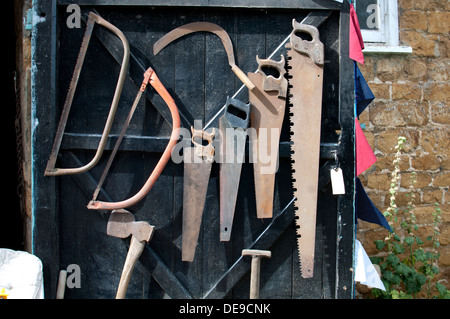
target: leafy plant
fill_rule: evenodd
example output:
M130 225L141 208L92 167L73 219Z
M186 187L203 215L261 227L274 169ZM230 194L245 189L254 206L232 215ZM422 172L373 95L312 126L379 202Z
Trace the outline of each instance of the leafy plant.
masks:
M441 221L441 211L439 207L439 203L435 203L435 211L433 215L433 234L425 240L431 243L431 249L423 249L424 241L416 234L420 226L416 223L415 210L415 197L414 186L417 177L413 171L408 195L409 200L401 215L395 202L400 176L400 160L405 141L405 137L399 137L394 161L394 165L389 192L390 198L390 204L384 214L390 225L392 230L384 240L378 240L374 242L378 250L386 252L380 257L370 257L373 263L379 265L382 274L381 278L386 290L372 289L372 295L377 298L396 299L405 299L418 298L419 293L424 292L428 298L450 299L450 292L445 286L438 282L434 285L436 289L432 288L432 280L439 271L437 263L440 256L437 250L439 246L439 225Z

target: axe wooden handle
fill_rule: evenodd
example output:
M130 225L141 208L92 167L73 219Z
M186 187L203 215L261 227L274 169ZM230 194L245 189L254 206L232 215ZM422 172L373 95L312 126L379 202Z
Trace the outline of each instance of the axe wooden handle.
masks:
M65 270L60 270L58 280L57 290L56 295L56 299L64 299L65 287L66 287L67 271Z
M254 90L255 86L251 81L240 68L236 65L232 65L231 67L236 76L240 79L249 90Z
M134 268L146 244L146 241L141 241L137 240L134 236L132 236L130 245L125 262L120 280L120 281L116 295L116 299L124 299L126 294L127 288Z

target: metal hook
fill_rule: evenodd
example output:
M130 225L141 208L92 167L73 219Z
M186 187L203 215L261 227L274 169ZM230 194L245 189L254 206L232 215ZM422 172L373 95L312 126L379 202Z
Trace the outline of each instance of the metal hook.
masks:
M333 150L332 153L334 157L335 164L334 168L336 171L339 167L339 161L337 153L337 150Z

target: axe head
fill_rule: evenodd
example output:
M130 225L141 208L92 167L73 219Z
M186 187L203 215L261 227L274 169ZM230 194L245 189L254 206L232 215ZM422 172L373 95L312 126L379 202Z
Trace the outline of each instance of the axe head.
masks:
M118 210L113 210L108 221L107 228L107 233L108 235L120 238L125 238L131 235L135 237L139 242L144 241L149 242L153 236L154 226L149 225L147 222L139 221L141 222L136 222L133 214L123 209Z

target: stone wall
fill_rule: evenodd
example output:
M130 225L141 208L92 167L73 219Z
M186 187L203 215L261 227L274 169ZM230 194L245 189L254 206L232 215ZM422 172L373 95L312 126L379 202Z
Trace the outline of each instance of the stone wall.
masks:
M380 211L384 212L389 205L390 174L394 168L393 160L398 136L406 137L406 146L401 159L401 175L399 192L396 201L401 212L408 201L407 193L409 189L411 173L416 171L417 179L415 186L415 213L419 226L419 236L424 240L432 231L432 214L435 210L434 203L439 203L442 213L442 222L439 226L441 247L439 249L441 256L439 262L440 274L438 278L449 290L450 286L450 119L450 110L447 104L450 98L450 87L448 79L450 56L450 43L449 39L450 23L449 2L445 0L399 0L399 14L400 44L412 47L414 53L401 55L387 54L365 54L365 65L358 65L376 98L360 116L360 123L367 124L364 132L378 159L376 163L359 177L369 196ZM373 240L384 239L388 233L385 229L372 224L359 221L358 236L370 257L377 253Z

